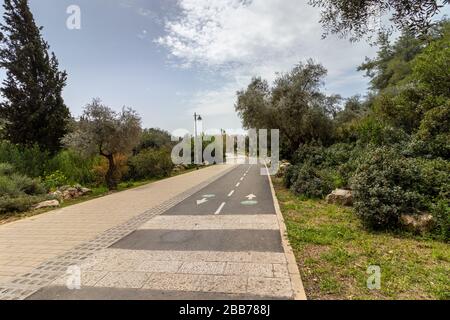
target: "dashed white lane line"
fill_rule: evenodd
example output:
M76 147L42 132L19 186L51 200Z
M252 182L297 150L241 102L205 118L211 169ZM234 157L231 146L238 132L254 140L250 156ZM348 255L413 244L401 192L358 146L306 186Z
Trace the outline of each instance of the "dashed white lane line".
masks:
M244 177L242 177L241 176L240 181L243 181L244 179Z
M240 183L239 181L236 185L236 187L239 187Z
M232 190L228 195L228 197L231 197L232 195L235 191L236 190Z
M216 215L220 214L221 211L226 203L224 201L216 211L215 214Z

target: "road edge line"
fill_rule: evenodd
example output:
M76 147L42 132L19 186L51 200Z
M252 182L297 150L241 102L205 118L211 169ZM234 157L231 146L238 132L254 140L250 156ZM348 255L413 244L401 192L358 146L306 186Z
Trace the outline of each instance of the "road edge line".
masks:
M297 263L291 246L288 239L287 234L287 230L282 213L280 207L269 171L266 164L264 164L266 168L274 205L276 213L279 226L280 233L285 256L287 261L288 272L290 277L292 288L294 292L294 300L307 300L307 298Z

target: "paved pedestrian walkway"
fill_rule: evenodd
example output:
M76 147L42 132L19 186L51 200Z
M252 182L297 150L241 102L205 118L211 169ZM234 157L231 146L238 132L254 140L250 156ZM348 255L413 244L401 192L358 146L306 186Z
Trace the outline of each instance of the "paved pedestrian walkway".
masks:
M230 169L231 165L222 165L220 166L213 166L196 171L159 181L137 188L113 194L92 200L0 226L0 288L6 287L9 282L24 274L30 272L42 264L90 240L109 229L122 224L130 219L179 195L188 190L207 182Z
M11 249L8 258L22 269L12 274L13 267L4 286L3 298L56 299L280 299L305 299L304 292L296 264L284 234L284 225L270 179L260 174L264 166L256 165L225 166L212 167L92 201L60 210L35 219L11 224L6 232L0 228L0 244L18 234L28 234L21 227L27 227L34 235L26 236L27 240L13 245L20 253L16 255ZM42 247L48 248L28 269L20 263ZM45 234L46 224L51 234Z

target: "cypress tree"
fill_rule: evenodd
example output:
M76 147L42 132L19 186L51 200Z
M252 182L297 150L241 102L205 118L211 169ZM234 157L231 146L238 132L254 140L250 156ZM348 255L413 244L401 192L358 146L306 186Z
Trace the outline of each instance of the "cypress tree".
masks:
M4 0L4 21L0 26L0 67L6 68L6 77L3 82L0 91L4 99L0 104L0 117L5 122L3 130L4 137L13 143L28 146L38 144L42 150L53 152L57 151L61 146L60 139L66 134L70 117L70 113L62 97L62 91L66 83L67 75L65 71L59 71L58 61L54 53L49 54L49 45L41 36L42 27L37 27L29 7L27 0Z

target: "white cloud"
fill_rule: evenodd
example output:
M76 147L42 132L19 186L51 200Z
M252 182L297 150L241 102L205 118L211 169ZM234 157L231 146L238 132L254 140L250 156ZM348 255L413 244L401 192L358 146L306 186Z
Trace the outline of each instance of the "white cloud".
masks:
M247 85L251 77L257 75L272 81L275 77L275 73L287 71L300 61L312 58L321 63L328 69L327 88L342 89L347 92L354 92L352 87L361 89L362 75L355 75L356 66L364 60L364 55L373 55L374 49L363 42L355 44L343 39L329 38L321 40L322 29L319 23L319 10L308 5L306 0L220 0L179 0L180 14L176 19L166 22L166 35L155 41L168 49L171 56L180 66L202 68L218 72L228 80L224 86L215 90L198 92L191 102L192 107L197 111L212 115L229 114L234 112L235 91Z

